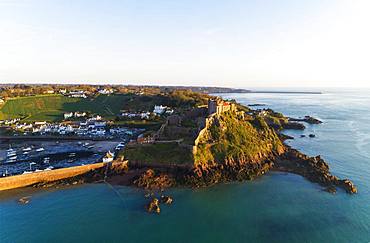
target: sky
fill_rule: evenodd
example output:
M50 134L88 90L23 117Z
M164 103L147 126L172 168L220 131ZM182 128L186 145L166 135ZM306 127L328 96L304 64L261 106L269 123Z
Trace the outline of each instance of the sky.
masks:
M370 87L370 1L366 0L178 0L47 0L0 0L0 83L16 82L21 83L87 83L181 85L245 87Z

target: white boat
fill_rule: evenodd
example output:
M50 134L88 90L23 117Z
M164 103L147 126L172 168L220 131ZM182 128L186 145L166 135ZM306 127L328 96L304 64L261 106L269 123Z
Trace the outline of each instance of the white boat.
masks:
M31 151L33 149L30 147L25 148L23 150L24 152Z
M44 157L43 163L45 164L49 164L50 160L49 156L48 158L47 156L45 159Z
M90 149L94 148L94 146L89 146L86 148Z
M16 152L9 152L8 154L7 152L7 157L11 157L16 156Z
M24 171L23 174L29 174L33 173L33 171Z
M10 159L5 162L7 163L12 163L16 162L16 160L12 160Z
M17 156L13 156L8 158L10 159L8 160L16 160L17 158Z
M43 170L45 171L49 171L55 168L52 166L48 166L48 167Z
M44 170L36 169L35 172L42 172Z
M8 151L6 152L14 152L16 151L12 148L10 148L6 150Z
M28 155L30 153L28 152L23 152L23 155Z
M45 150L45 149L41 147L41 148L36 149L36 152L41 152Z
M125 144L121 142L121 143L118 144L115 149L118 150L119 150L125 147Z
M75 157L76 155L76 153L71 153L70 152L69 157Z

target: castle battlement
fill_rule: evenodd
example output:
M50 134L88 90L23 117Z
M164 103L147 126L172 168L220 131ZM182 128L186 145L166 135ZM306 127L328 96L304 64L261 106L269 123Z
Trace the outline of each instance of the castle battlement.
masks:
M208 102L208 115L216 114L219 115L225 112L230 111L236 111L236 105L233 103L225 101L219 98L215 98L217 99L209 99Z

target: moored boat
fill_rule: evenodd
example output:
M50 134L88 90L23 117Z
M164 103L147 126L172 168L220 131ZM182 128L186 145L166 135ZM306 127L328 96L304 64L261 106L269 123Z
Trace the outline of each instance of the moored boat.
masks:
M23 150L24 152L31 151L33 149L30 147L25 148Z

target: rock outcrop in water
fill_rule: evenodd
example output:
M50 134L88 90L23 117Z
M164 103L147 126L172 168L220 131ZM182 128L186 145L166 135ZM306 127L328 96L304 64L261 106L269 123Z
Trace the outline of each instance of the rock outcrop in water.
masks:
M309 124L322 124L323 122L318 119L315 118L310 116L306 116L303 118L289 118L289 121L298 122L305 122Z
M176 182L172 175L161 173L157 174L153 169L148 169L137 179L133 182L133 183L139 187L149 190L157 190L166 188L174 186Z
M288 172L298 174L306 178L312 182L314 182L326 187L328 192L333 192L336 186L338 186L346 190L349 194L357 193L357 190L353 183L347 179L341 180L337 177L331 174L329 170L329 165L319 156L314 157L310 157L294 149L287 147L286 152L280 156L275 160L274 170Z

